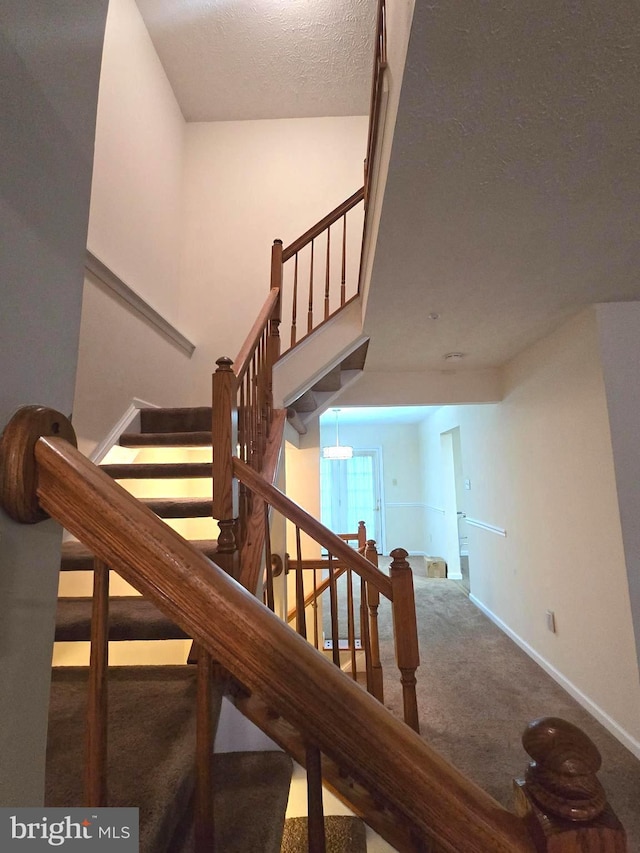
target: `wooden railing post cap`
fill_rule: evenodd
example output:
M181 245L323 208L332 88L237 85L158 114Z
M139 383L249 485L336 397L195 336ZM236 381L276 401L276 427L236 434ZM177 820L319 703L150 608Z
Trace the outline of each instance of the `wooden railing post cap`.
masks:
M218 368L217 372L231 372L233 365L233 360L228 357L223 356L216 360L216 364Z
M395 568L404 568L409 566L407 559L408 555L409 557L408 551L402 548L396 548L391 551L390 555L393 559L392 566Z
M281 246L283 243L283 242L280 238L276 238L273 242L275 246L277 244Z
M38 478L34 451L36 443L41 437L54 436L64 438L75 447L77 446L75 432L68 418L60 412L46 407L32 405L23 407L16 412L7 424L0 441L0 504L10 517L21 523L36 523L49 517L40 507L37 494Z
M546 717L535 720L529 724L522 737L523 746L532 759L525 773L526 788L531 798L548 813L571 821L590 821L602 813L606 806L606 795L596 775L601 765L601 756L596 746L584 732L576 726L560 718Z

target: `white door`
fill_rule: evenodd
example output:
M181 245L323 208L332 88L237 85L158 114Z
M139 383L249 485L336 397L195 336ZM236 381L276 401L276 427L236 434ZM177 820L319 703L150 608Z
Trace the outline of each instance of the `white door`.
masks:
M365 522L368 538L376 541L379 553L383 549L381 515L381 506L380 449L354 451L352 459L340 460L321 459L321 519L323 524L336 533L353 533L357 531L360 519Z

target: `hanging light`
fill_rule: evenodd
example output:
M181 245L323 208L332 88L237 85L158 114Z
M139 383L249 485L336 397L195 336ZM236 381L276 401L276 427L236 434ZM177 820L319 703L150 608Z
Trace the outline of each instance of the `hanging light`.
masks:
M323 458L333 460L342 460L351 459L353 456L353 447L351 446L339 444L338 420L339 409L333 409L335 414L336 428L336 444L322 447L322 454Z

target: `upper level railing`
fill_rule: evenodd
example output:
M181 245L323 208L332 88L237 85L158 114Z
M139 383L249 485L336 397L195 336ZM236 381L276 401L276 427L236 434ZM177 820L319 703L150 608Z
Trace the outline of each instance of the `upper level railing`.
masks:
M533 760L519 785L516 817L451 766L412 731L328 661L245 590L75 449L73 429L62 414L36 406L20 410L5 428L0 445L0 505L16 522L33 523L51 515L199 643L198 675L206 685L197 692L206 695L212 657L231 673L245 691L260 697L271 709L264 719L282 718L299 731L308 748L307 760L320 768L323 755L369 791L374 801L387 811L387 820L403 826L412 842L403 849L477 853L526 853L560 850L564 853L625 851L624 831L608 806L595 774L601 761L596 747L576 728L553 718L533 723L523 741ZM203 764L197 776L199 789L208 785L206 768L210 766L210 740L204 739ZM207 721L207 712L201 711L198 722Z
M274 243L274 265L272 269L272 288L277 280L281 281L283 318L288 335L285 339L283 352L293 347L341 310L347 304L358 295L361 253L364 221L364 186L283 250L279 240ZM280 268L274 268L280 259Z

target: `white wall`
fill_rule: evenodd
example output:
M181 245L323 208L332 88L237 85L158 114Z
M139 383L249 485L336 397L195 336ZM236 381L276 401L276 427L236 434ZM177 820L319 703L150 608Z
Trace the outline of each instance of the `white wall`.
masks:
M182 204L183 145L185 122L134 0L110 0L100 83L88 241L89 250L171 322L176 323L178 313Z
M186 135L185 207L182 279L185 296L178 326L187 330L198 347L193 357L195 371L190 392L194 401L204 401L210 394L209 372L219 356L235 357L269 291L271 244L276 237L289 244L362 185L362 172L366 143L367 117L325 118L188 124Z
M640 303L598 304L596 311L600 347L610 425L620 515L637 649L640 656L640 457L637 438L640 419L640 385L638 381L638 370L640 363Z
M467 513L471 517L507 531L506 536L468 525L471 590L476 599L565 681L613 731L640 755L640 691L603 379L599 356L594 310L589 309L514 359L505 369L505 395L502 404L443 408L436 411L422 426L422 463L425 483L424 500L429 507L442 506L440 433L460 426L463 476L471 480L471 490L465 495ZM442 517L434 511L426 511L427 533L438 542ZM549 633L544 622L547 609L555 611L558 633Z
M134 0L110 0L99 95L88 241L88 249L171 323L177 325L180 299L180 254L182 234L182 189L184 120ZM85 279L77 385L74 404L74 422L83 451L90 452L124 413L135 396L159 405L179 405L186 402L184 375L191 368L188 357L88 274Z
M426 554L422 517L421 474L419 464L419 429L417 424L395 424L368 422L356 423L342 421L339 425L340 443L352 445L357 450L380 448L382 463L382 521L384 529L384 541L378 544L379 550L383 546L385 555L395 548L402 547L411 553ZM321 445L335 444L335 420L332 415L321 423ZM373 538L373 532L368 529L367 534Z
M0 313L0 422L2 429L15 409L26 404L45 404L68 414L71 410L81 305L83 260L86 241L98 78L107 0L89 0L80 6L70 0L10 0L2 3L2 26L0 30L0 76L3 82L2 117L0 124L0 231L5 246L0 255L2 306ZM5 806L36 805L43 802L49 685L61 532L53 521L25 527L13 522L0 510L0 596L4 606L0 632L0 805Z

